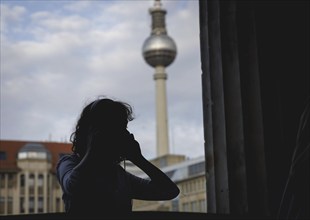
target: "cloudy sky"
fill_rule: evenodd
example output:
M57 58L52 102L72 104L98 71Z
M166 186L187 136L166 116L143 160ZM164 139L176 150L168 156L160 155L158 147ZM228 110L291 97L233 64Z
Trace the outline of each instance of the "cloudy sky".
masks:
M129 129L140 143L142 151L147 158L156 157L155 96L155 83L153 79L154 69L144 61L141 50L144 41L151 33L151 19L148 9L153 6L154 0L113 0L91 0L87 1L41 0L1 0L1 140L68 141L78 117L83 107L98 96L103 95L132 104L135 114L135 120L129 123ZM203 135L200 56L199 45L199 21L198 0L162 0L162 6L167 10L166 21L168 33L176 43L178 52L175 60L166 70L168 74L167 87L168 115L170 151L176 154L183 154L191 158L203 155Z

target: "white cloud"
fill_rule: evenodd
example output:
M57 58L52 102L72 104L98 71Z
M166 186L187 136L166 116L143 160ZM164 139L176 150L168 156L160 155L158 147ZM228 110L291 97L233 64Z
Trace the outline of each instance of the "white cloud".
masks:
M50 31L62 31L71 32L85 30L89 26L89 22L88 19L81 17L77 15L66 16L48 17L43 18L41 12L38 17L38 14L34 15L33 18L38 25L41 26ZM47 15L46 13L45 16Z

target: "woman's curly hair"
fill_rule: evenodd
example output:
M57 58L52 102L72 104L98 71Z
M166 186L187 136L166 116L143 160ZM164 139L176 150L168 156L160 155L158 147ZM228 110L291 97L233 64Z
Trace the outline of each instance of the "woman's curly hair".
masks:
M126 129L128 122L134 119L132 107L128 103L117 101L107 98L98 98L98 99L86 105L82 111L75 127L75 131L71 134L70 139L72 143L72 151L82 157L85 155L87 149L88 139L90 135L94 132L96 128L100 127L100 129L110 129L111 126L120 126Z

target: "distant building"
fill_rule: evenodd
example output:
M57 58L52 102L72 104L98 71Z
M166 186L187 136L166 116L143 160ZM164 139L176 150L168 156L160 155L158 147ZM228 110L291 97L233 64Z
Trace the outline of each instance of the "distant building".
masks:
M62 200L62 191L56 177L55 172L56 165L59 158L62 154L71 153L71 144L67 143L47 142L17 141L11 140L0 140L0 215L17 214L44 213L64 212L64 206Z
M187 159L184 155L176 155L171 154L155 158L150 161L168 175L178 186L180 190L180 193L178 197L172 200L164 201L155 201L133 200L133 211L168 211L191 212L206 212L206 187L205 164L205 160L204 156L199 157L191 159ZM127 162L126 166L126 170L139 176L149 178L142 171L133 165Z

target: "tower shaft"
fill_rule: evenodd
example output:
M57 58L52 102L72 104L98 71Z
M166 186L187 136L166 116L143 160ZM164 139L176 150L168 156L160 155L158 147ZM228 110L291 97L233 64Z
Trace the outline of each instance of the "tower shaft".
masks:
M165 67L163 66L156 66L155 68L155 72L154 77L156 89L156 122L157 144L157 156L161 156L164 155L169 154L169 150L168 129L168 123L167 106L166 85L167 74L165 72Z

